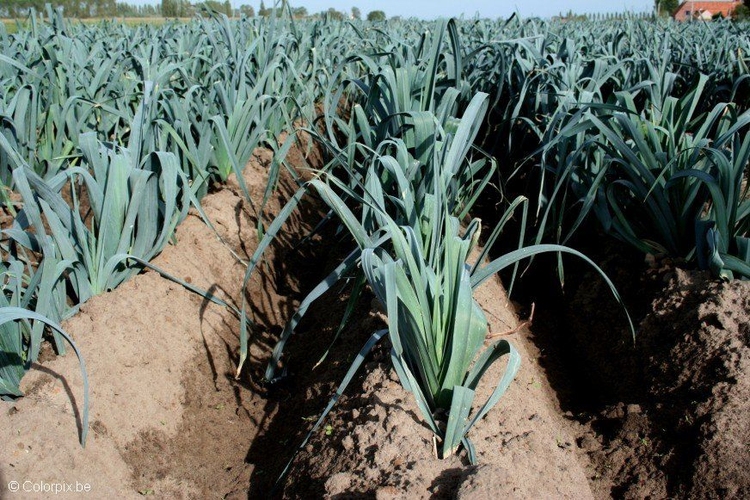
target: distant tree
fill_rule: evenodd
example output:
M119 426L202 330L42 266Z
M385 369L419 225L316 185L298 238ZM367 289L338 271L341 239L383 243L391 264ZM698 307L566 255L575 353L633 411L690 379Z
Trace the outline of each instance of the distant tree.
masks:
M0 5L0 17L7 18L15 18L17 14L15 11L15 0L10 0L2 4L4 5Z
M115 15L119 17L137 17L137 11L136 7L126 3L118 2L116 4L116 10Z
M231 5L228 0L221 2L218 0L205 0L204 2L194 5L197 7L203 6L209 9L218 13L226 14L228 16L232 16L232 9ZM179 17L183 17L181 12Z
M255 11L253 6L251 5L244 4L239 7L240 14L245 17L250 18L255 17Z
M375 10L368 13L367 18L368 21L376 22L385 21L386 19L386 15L384 11L380 10Z
M680 3L679 0L655 0L655 4L658 16L671 17L678 8Z
M750 20L750 8L747 1L745 4L737 7L734 11L732 15L732 19L740 21L745 21Z
M114 0L0 0L0 17L16 18L27 16L32 8L41 13L45 12L45 4L49 3L54 8L62 8L64 16L74 18L101 17L115 16L121 10L121 6ZM134 6L128 6L134 11L138 8Z
M326 17L331 20L335 20L339 21L344 20L345 16L342 12L338 11L334 8L330 8L324 13L324 17Z
M356 7L352 7L351 11L351 15L352 19L357 19L357 20L361 19L361 12L359 8L355 6Z
M184 18L193 16L195 12L195 5L191 4L190 0L178 0L178 13L179 17Z
M258 11L258 15L261 17L269 17L271 14L271 9L267 9L264 4L263 0L261 0L260 5L260 7Z
M178 17L178 4L177 0L161 0L161 8L162 16L167 18L171 18Z
M92 15L95 17L105 17L115 15L116 11L116 7L115 0L97 0L92 2Z
M306 8L307 7L302 6L300 7L292 8L292 14L295 19L300 19L305 18L308 16L308 12Z

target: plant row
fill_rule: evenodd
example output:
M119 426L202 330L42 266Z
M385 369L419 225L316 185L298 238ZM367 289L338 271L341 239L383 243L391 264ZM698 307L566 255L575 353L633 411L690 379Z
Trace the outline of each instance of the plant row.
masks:
M304 301L282 333L265 377L275 380L286 344L308 308L337 281L351 283L352 305L369 288L381 302L389 321L388 330L373 335L362 354L387 333L396 370L449 456L461 445L474 457L467 430L496 403L519 365L516 352L506 340L485 345L486 321L472 291L494 273L540 252L580 253L563 246L592 217L605 231L645 252L681 258L725 277L750 276L748 183L748 37L737 23L679 24L630 20L610 23L548 23L535 20L365 23L357 22L294 21L291 16L233 21L211 13L187 23L132 27L107 22L94 26L71 23L49 9L46 19L33 16L28 31L0 35L0 199L13 222L2 228L3 286L0 337L0 392L5 397L21 397L19 382L36 358L45 335L64 353L66 337L59 324L92 296L110 290L140 270L174 238L175 227L212 187L234 173L256 216L260 245L247 264L246 284L287 217L309 195L323 200L348 237L353 251ZM284 158L293 140L280 145L276 138L304 127L323 148L326 161L306 184ZM252 200L240 174L258 145L276 151L263 201ZM276 220L263 220L263 207L273 191L281 169L287 169L301 186ZM490 366L506 353L510 359L489 400L472 410L473 393ZM513 216L522 222L511 253L488 261L488 250ZM509 200L496 221L470 219L476 201L495 197ZM234 312L241 318L241 360L245 359L251 323L245 304ZM483 229L488 236L485 249L467 263Z

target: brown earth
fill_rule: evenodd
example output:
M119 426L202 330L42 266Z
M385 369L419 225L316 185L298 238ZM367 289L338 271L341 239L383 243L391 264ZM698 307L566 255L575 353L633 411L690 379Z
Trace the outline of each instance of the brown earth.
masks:
M441 461L434 457L432 438L410 396L402 389L388 363L387 338L367 359L364 369L320 430L295 459L287 482L277 495L289 498L535 498L750 497L750 372L750 301L747 282L722 283L672 267L650 270L637 264L610 270L632 308L638 339L633 344L618 306L599 300L608 293L599 280L582 280L565 309L539 305L533 328L515 330L518 321L498 280L481 287L479 298L491 321L491 334L506 333L522 354L522 370L496 408L470 431L480 465L469 466L464 453ZM348 291L336 289L313 306L290 343L284 362L286 377L270 387L261 382L271 348L301 298L347 250L331 227L300 244L322 214L310 203L283 230L282 237L248 287L246 296L254 323L247 366L240 380L234 378L239 348L237 315L148 270L111 292L91 299L65 326L85 356L91 387L90 433L86 449L78 445L83 384L74 356L49 356L23 379L24 398L0 405L0 497L41 498L44 492L10 493L5 485L13 480L28 490L62 484L88 486L94 498L254 498L270 496L275 480L327 402L352 359L372 332L383 327L383 318L366 297L321 366L312 368L329 347L346 305ZM204 208L222 240L193 212L178 229L177 240L153 262L156 266L241 308L244 264L257 246L256 215L235 182L205 197ZM263 195L270 153L260 150L244 173L256 208ZM282 175L278 192L268 205L268 216L277 212L296 187L289 175ZM307 151L294 151L292 161L299 165ZM498 380L498 365L486 380ZM74 491L58 497L78 498Z
M615 358L611 349L599 350L598 362L603 363L602 352L610 358L609 369L598 372L612 374L603 385L620 382L620 390L602 389L602 393L620 394L619 401L605 403L600 408L584 411L578 420L583 422L581 446L591 457L600 476L606 476L617 498L746 498L750 497L750 402L750 282L734 281L727 283L712 279L705 273L666 267L652 275L665 285L652 301L650 311L639 325L635 348L628 355ZM594 330L582 328L581 335L594 335ZM586 298L578 297L578 303L585 309ZM619 377L612 373L619 368Z
M592 498L585 471L586 458L579 455L574 445L574 437L557 410L554 397L535 360L539 352L525 340L525 330L513 333L518 324L499 280L493 280L479 288L475 296L488 314L490 325L489 335L500 335L514 343L522 357L522 365L517 377L498 405L470 434L475 445L479 467L470 467L465 456L454 456L441 460L436 460L431 431L422 421L414 400L400 385L385 351L366 366L364 380L350 391L329 420L329 429L316 435L297 459L285 496L291 498L313 498L325 496L335 498L452 498L455 494L460 498ZM503 363L494 364L477 392L476 405L484 402L502 375Z

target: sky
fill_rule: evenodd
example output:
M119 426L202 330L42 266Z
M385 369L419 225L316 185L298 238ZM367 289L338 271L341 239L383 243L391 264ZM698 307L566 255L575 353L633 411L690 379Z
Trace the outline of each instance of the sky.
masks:
M506 18L516 12L523 17L537 16L547 18L570 11L581 14L616 12L652 12L654 7L654 0L617 0L605 2L598 0L456 0L450 1L434 0L289 0L292 7L306 7L309 13L316 13L332 7L338 10L348 12L355 6L359 8L363 16L373 10L383 10L388 17L399 15L403 17L416 17L428 19L439 17L458 17L462 15L472 18L477 12L481 17L496 18ZM229 0L235 8L243 4L251 5L257 10L261 0ZM139 5L156 3L160 0L122 0L128 3ZM266 7L271 7L275 0L265 0Z

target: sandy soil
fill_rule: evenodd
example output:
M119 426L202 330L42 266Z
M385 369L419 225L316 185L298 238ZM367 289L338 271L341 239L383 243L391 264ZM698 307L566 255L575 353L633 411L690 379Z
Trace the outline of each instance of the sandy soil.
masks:
M616 496L626 498L747 498L750 494L750 412L750 282L735 281L728 283L713 280L705 273L677 269L664 269L657 277L666 284L651 303L651 310L641 322L635 349L628 356L631 369L621 367L630 384L640 383L639 387L620 400L588 414L583 431L591 435L582 446L596 464L599 474L609 476Z
M538 354L525 340L526 330L510 333L519 325L499 280L491 280L477 291L477 300L487 312L491 335L503 335L517 347L522 357L521 369L515 380L498 405L470 434L477 451L478 467L470 467L465 456L455 456L442 460L435 459L431 432L420 420L419 412L412 398L400 385L384 348L382 356L365 367L366 376L360 386L353 388L330 420L330 434L321 431L298 458L286 496L292 498L311 498L325 496L335 498L451 498L456 495L460 498L593 498L586 477L586 458L577 453L573 436L557 410L554 396L535 359ZM476 404L483 402L499 380L504 363L497 363L486 376L486 383L479 388Z
M289 498L467 498L750 497L750 373L750 330L748 282L721 283L671 267L656 271L632 266L615 274L634 304L639 341L627 340L620 312L593 299L607 294L598 282L580 287L568 307L508 336L523 355L522 371L495 409L471 431L480 465L469 466L464 454L444 460L434 459L430 434L387 363L387 345L377 348L326 424L296 458L289 479L277 495ZM77 362L72 356L46 356L23 380L24 399L0 403L0 490L1 498L43 498L43 492L9 493L6 484L16 480L24 490L62 485L88 487L93 498L267 498L278 475L338 384L352 356L384 321L366 299L323 365L311 370L330 344L346 304L346 291L323 297L299 328L284 359L289 377L271 388L260 383L271 347L301 298L344 251L331 227L301 246L295 246L320 218L320 209L310 204L290 222L246 294L255 320L248 366L239 381L234 378L238 352L238 320L233 314L148 270L113 291L90 300L65 326L85 355L91 386L91 427L85 450L78 443L82 389ZM243 264L257 245L256 214L242 197L236 181L205 198L205 210L222 240L193 213L177 230L177 244L166 249L153 264L238 306ZM492 334L513 331L518 321L498 280L481 288L480 301L491 320ZM244 174L256 203L262 196L270 153L260 150ZM272 216L296 188L288 176L282 176L279 191L267 208ZM550 341L559 323L578 333L564 340ZM81 498L74 492L65 492L57 498ZM294 151L297 162L305 152Z

